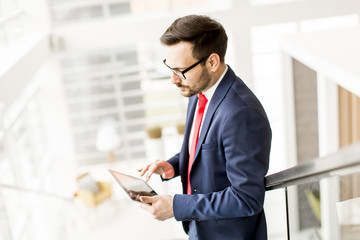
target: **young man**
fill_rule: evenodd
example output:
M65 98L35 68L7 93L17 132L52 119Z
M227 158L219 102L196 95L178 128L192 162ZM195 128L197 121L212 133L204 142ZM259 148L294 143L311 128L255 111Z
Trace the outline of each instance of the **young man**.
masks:
M265 112L260 102L252 92L224 61L227 45L227 35L221 24L206 16L190 15L175 20L162 36L161 41L166 47L166 58L163 63L172 71L171 82L179 88L181 94L189 99L184 140L180 153L166 161L159 160L145 166L139 170L141 177L146 173L146 181L155 173L160 174L163 179L170 179L180 175L183 187L183 194L169 195L160 195L152 197L140 197L142 202L151 204L145 204L141 207L148 211L158 220L163 220L173 217L177 220L183 222L183 226L190 239L210 240L245 239L254 240L267 238L266 224L263 206L265 192L264 179L268 169L271 140L271 129Z

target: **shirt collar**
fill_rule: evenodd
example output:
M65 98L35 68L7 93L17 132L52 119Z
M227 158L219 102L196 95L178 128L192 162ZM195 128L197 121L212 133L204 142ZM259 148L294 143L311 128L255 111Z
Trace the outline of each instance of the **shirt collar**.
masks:
M202 92L206 97L208 101L209 102L210 102L213 95L216 89L221 81L225 75L228 69L228 67L226 64L226 68L218 80L214 85L205 92Z

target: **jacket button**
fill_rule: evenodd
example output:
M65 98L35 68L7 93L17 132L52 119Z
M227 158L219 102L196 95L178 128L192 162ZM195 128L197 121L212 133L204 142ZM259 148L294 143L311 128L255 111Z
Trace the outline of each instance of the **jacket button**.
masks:
M198 192L198 189L195 189L192 191L197 192Z

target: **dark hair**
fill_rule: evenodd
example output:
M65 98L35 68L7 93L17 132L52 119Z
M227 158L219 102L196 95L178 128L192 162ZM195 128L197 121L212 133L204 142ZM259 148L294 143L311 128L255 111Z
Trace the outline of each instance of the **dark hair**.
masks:
M224 58L226 53L228 39L225 30L221 24L207 16L197 15L189 15L176 19L160 38L161 43L165 45L171 45L176 44L182 41L191 43L193 46L193 57L200 60L205 57L207 57L213 53L218 53L221 62L224 62Z

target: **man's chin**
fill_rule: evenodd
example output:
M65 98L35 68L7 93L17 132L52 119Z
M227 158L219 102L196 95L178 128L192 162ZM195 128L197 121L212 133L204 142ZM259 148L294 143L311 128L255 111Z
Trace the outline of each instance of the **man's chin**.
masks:
M181 95L188 98L193 96L197 94L195 93L194 92L189 89L191 88L185 87L178 87Z
M181 95L184 97L190 98L191 97L195 95L196 95L196 94L189 92L184 92L180 91Z
M180 92L183 97L190 97L188 95L181 92Z
M189 89L184 89L180 88L179 91L180 89L180 94L185 97L190 97L190 91L187 90Z

